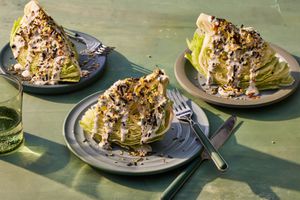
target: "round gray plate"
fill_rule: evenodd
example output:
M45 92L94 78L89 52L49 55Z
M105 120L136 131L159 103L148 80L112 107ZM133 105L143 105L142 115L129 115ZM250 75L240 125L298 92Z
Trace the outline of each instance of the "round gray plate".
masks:
M70 92L81 89L90 84L98 80L104 68L106 60L106 55L97 55L91 59L87 55L79 54L79 60L81 68L86 68L90 65L100 65L87 77L82 77L78 83L62 83L55 85L36 85L23 81L23 88L25 92L40 94L60 94ZM8 42L0 52L0 72L9 73L7 68L16 63L14 58L10 47ZM71 38L71 39L75 46L78 52L79 53L87 47L85 45ZM100 42L99 40L91 36L84 33L79 32L75 31L81 35L83 35L91 41Z
M296 89L299 84L300 78L300 68L298 63L293 56L283 49L277 46L272 44L272 48L276 51L278 57L279 57L288 63L290 67L290 71L295 80L294 84L288 87L284 87L280 89L263 91L260 92L260 98L252 99L247 97L237 98L226 98L216 95L207 94L201 86L201 82L203 82L204 77L199 74L184 56L188 49L180 55L177 59L174 67L175 75L177 79L180 84L187 92L208 102L214 104L227 107L247 108L264 106L278 102L284 99L293 93Z
M117 146L113 146L112 150L105 150L98 147L95 141L85 134L79 124L80 119L89 108L97 102L97 99L101 92L92 95L79 102L70 112L67 116L64 123L63 132L66 144L71 151L83 161L92 166L111 173L126 175L144 175L160 173L176 168L192 160L195 156L199 156L200 150L203 148L190 128L189 125L181 123L174 117L170 130L166 134L163 140L152 143L151 145L153 153L149 156L144 157L135 164L132 164L141 157L132 156L125 150ZM200 125L205 134L208 135L209 131L209 122L203 110L197 105L191 101L187 101L195 113L194 118Z

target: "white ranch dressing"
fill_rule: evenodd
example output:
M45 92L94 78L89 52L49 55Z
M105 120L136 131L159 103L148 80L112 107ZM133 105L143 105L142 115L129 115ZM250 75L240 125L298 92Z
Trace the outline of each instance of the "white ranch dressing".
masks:
M213 74L216 68L216 67L219 63L219 62L216 56L212 55L210 60L208 62L208 70L206 80L206 85L210 86L213 82Z
M51 18L47 16L37 3L33 1L27 4L24 10L25 14L21 20L21 26L13 40L13 53L15 58L18 57L22 48L26 48L27 53L24 66L21 69L21 75L26 78L31 78L31 82L38 85L51 84L57 84L60 79L60 75L64 62L68 58L72 59L71 60L78 68L80 72L80 70L78 62L74 56L71 56L72 51L71 47L67 45L67 42L64 37L61 37L61 45L58 41L56 37L60 37L53 35L53 33L62 34L62 32L58 26L54 25L42 25L46 20L50 21L46 23L55 23ZM37 68L38 72L31 72L31 65L34 59L38 59ZM29 38L28 44L21 35L22 34L26 34ZM47 38L42 38L42 34L46 34ZM14 67L14 69L20 69L20 65ZM54 51L56 48L56 56ZM45 20L42 16L45 16ZM53 66L49 64L50 62Z
M22 48L26 45L25 41L23 37L19 35L16 35L13 40L14 48L12 48L12 53L13 51L14 58L17 58L19 55Z
M218 93L223 97L227 97L234 96L236 92L233 90L226 90L222 87L218 87Z
M250 67L250 75L249 86L246 90L245 94L248 95L254 95L254 96L259 94L259 90L257 89L255 81L256 75L255 66L253 60L251 60Z
M154 107L153 109L153 113L149 113L149 110L144 106L149 97L138 97L143 94L139 92L145 89L147 85L157 84L157 91L160 92L164 91L160 82L169 80L167 76L158 74L150 74L142 80L127 79L119 81L115 83L99 97L97 108L94 108L96 115L94 122L93 134L99 134L99 121L102 120L103 124L101 135L101 141L98 145L102 148L109 148L109 138L111 134L118 130L121 138L121 142L125 142L127 134L129 133L128 121L131 110L129 110L131 103L138 102L137 109L138 109L140 118L137 124L141 129L141 138L140 143L143 144L148 142L151 138L155 137L155 132L159 129L162 124L164 124L165 112L164 108L168 101L162 94L152 97ZM130 92L130 88L135 88ZM115 126L120 123L120 127ZM100 108L105 108L104 110Z
M127 126L128 114L129 116L128 112L124 111L123 111L124 113L121 119L121 127L120 129L121 141L124 142L127 134L128 134L129 130Z
M260 38L259 34L254 31L252 27L238 29L233 25L221 19L217 19L211 16L207 19L210 25L204 23L201 25L205 25L206 29L208 28L212 31L205 33L205 37L203 41L203 46L208 46L212 51L210 55L210 59L208 60L207 67L206 85L210 87L213 82L213 76L215 72L216 67L220 64L221 55L223 52L227 52L225 65L227 70L226 77L227 83L224 88L219 86L218 93L222 96L235 96L240 93L238 89L242 72L243 65L251 62L250 65L249 76L250 74L249 86L246 91L246 95L258 95L259 93L255 83L256 75L255 68L255 64L259 63L258 60L261 55L261 51L264 41ZM201 63L201 59L203 55L204 48L202 48L199 57L199 63ZM241 52L245 50L244 42L246 42L250 47L246 46L246 51L242 55ZM230 33L232 34L228 40L225 35ZM247 43L249 38L245 36L249 36L252 43ZM256 50L256 56L253 55L253 48ZM241 40L237 38L243 38ZM250 45L253 45L252 49ZM221 32L225 31L226 33ZM253 61L255 58L255 62Z
M22 27L24 27L30 24L36 17L41 8L36 4L37 3L32 1L30 2L26 5L24 10L25 14L25 15L21 20L21 24L25 26Z
M100 115L99 112L99 107L97 103L94 107L93 105L93 109L95 110L95 114L94 123L92 131L92 137L91 135L92 139L94 136L98 131L99 123L98 125Z

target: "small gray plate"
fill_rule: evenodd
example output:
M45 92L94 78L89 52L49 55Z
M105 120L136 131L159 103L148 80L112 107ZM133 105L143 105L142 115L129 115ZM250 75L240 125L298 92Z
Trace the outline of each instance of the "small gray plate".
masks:
M90 165L110 173L126 175L144 175L161 173L178 167L192 160L196 156L200 156L201 145L194 134L191 130L188 124L181 123L175 118L174 118L170 129L162 140L151 144L153 153L149 156L143 157L132 156L125 150L117 146L113 146L112 150L104 150L97 146L96 142L83 132L83 129L79 126L79 122L86 111L97 102L97 98L102 92L98 92L86 98L77 104L70 112L67 116L64 123L63 132L66 144L71 151L83 161ZM205 134L209 135L209 122L203 110L198 105L191 101L187 101L195 113L194 118L200 125Z
M261 91L260 94L260 98L255 99L246 97L246 96L235 98L225 98L218 95L213 95L205 92L201 85L201 83L205 82L204 77L199 74L184 56L188 49L183 52L177 59L174 68L175 75L180 85L188 92L192 95L200 98L207 102L221 106L227 107L244 108L249 108L265 106L271 104L278 102L286 98L294 92L299 84L300 78L300 68L298 63L293 56L283 49L273 44L272 43L272 48L277 52L277 56L289 64L291 74L295 80L293 85L286 87L282 87L281 89Z
M95 55L92 59L87 55L79 53L87 47L83 44L71 38L70 39L74 44L79 54L79 62L82 69L86 69L90 67L97 66L87 77L82 77L78 83L62 83L55 85L36 85L29 83L25 81L22 82L23 88L25 92L39 94L59 94L71 92L81 89L94 82L98 80L105 66L106 59L106 55ZM8 42L0 52L0 72L9 73L7 68L16 63L11 50L9 43ZM75 31L78 33L93 41L93 40L99 42L99 40L91 36L84 33L79 32Z

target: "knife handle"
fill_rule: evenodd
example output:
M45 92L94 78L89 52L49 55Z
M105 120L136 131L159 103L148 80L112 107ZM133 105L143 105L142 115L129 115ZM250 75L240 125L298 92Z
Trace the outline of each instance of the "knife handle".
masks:
M227 170L228 169L228 165L224 159L220 154L218 151L212 144L206 135L204 134L199 125L192 120L188 122L190 122L192 128L200 140L200 141L206 150L208 154L211 158L218 169L219 170L223 172Z
M203 161L202 158L198 157L190 163L188 165L176 178L167 188L162 194L160 198L160 200L168 200L172 199L175 195L185 183L198 168L202 162Z

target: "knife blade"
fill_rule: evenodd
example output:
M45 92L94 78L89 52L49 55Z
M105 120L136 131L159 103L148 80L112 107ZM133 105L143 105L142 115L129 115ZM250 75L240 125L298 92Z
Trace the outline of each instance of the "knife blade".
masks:
M174 196L197 169L204 160L210 159L206 151L203 151L200 156L195 159L177 176L162 194L160 198L162 200L172 199ZM231 134L234 128L237 119L236 116L232 115L214 132L211 137L211 143L216 147L214 148L218 149L224 144Z
M231 134L232 131L235 125L237 119L235 115L232 115L217 129L211 137L211 142L216 149L219 149L224 143ZM207 152L208 151L204 150L201 155L202 159L210 159L210 157Z

